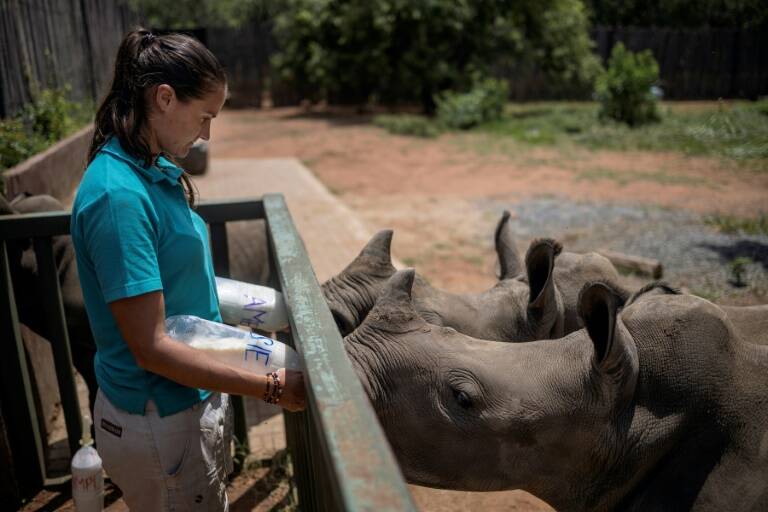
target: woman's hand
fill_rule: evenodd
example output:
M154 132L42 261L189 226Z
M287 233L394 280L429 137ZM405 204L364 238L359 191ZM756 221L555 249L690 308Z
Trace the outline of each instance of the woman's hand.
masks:
M278 375L281 383L283 383L283 388L279 403L279 406L291 412L295 412L304 410L306 405L305 400L305 390L303 373L301 371L289 370L282 368L278 370Z

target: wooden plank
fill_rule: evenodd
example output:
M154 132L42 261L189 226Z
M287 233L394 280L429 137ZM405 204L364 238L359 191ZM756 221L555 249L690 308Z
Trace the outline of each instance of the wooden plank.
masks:
M266 195L263 200L270 235L276 256L281 287L288 305L291 331L304 363L308 397L308 411L318 428L321 454L331 471L327 471L335 510L348 510L403 511L416 509L398 466L365 393L347 358L340 335L319 287L304 246L296 231L282 195Z

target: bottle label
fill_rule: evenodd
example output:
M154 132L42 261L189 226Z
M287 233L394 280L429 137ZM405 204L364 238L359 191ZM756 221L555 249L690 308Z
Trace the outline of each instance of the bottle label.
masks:
M270 338L264 337L251 331L250 335L251 339L246 345L243 356L245 361L252 361L263 362L263 366L267 367L274 348L275 341Z
M265 318L268 312L264 307L267 303L267 301L261 298L248 294L243 294L242 317L240 321L240 325L251 327L258 327L265 323Z
M73 493L84 493L96 491L99 491L103 485L102 476L100 472L94 472L88 475L72 475L72 486Z

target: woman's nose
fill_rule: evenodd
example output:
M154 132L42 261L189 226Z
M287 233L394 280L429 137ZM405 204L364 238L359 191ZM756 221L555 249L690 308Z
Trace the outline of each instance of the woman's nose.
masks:
M206 121L203 126L200 134L200 138L207 141L210 139L210 121Z

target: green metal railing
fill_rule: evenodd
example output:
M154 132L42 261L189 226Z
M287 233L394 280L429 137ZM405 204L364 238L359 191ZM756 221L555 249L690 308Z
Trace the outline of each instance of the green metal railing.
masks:
M304 360L308 407L304 413L284 413L288 446L291 454L301 510L349 510L402 511L416 509L374 413L344 351L341 337L324 300L305 249L281 195L267 195L261 200L235 200L200 204L197 211L209 224L215 273L221 276L229 276L226 222L265 218L267 227L272 285L282 291L288 307L291 331L281 339L296 348ZM15 490L17 499L32 495L44 486L65 481L68 477L51 478L44 455L44 439L39 429L28 364L21 337L6 247L7 240L33 237L41 287L41 304L53 353L71 453L79 447L83 431L61 296L51 244L52 236L69 234L69 212L49 212L0 217L0 406L7 439L0 430L0 458L0 465L10 463L2 473L8 473L0 493L7 494L9 489ZM248 442L242 397L233 397L235 409L235 434L240 441Z

